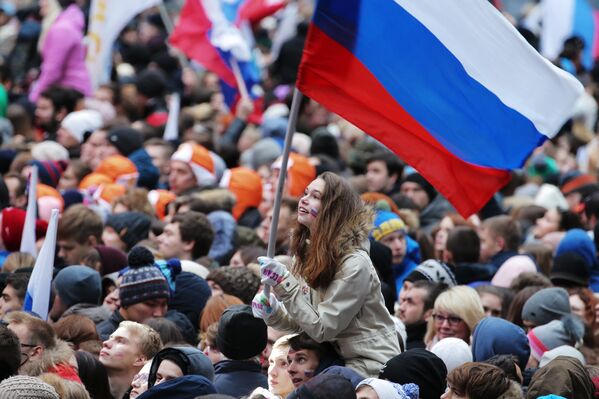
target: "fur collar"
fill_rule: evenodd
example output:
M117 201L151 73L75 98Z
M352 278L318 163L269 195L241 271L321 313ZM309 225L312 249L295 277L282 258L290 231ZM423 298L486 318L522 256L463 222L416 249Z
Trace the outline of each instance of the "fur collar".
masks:
M342 257L349 255L357 249L361 248L368 251L369 246L368 239L372 226L374 215L373 211L366 206L363 210L353 215L344 225L340 230L335 244L340 250Z

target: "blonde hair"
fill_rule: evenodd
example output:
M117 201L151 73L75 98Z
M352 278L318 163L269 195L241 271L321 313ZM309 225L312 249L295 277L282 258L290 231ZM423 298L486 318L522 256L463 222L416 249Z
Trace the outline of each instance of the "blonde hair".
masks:
M125 328L137 337L139 350L148 360L152 358L162 349L162 342L159 333L150 327L146 325L131 321L123 321L119 324L119 328Z
M278 356L283 356L287 357L290 347L289 340L298 334L290 334L281 337L275 341L276 342L272 345L271 354L269 357L280 355Z
M449 313L462 319L468 327L471 335L477 323L485 316L483 307L479 296L475 290L467 286L457 286L449 289L440 294L435 301L433 312L444 311ZM424 342L428 345L434 338L436 334L435 322L433 317L430 316Z

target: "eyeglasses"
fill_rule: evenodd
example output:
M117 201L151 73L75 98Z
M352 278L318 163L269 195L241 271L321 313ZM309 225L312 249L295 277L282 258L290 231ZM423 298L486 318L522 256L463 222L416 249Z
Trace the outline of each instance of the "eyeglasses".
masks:
M21 352L22 360L20 364L20 366L22 366L28 361L30 357L29 353L23 352ZM21 348L33 348L37 347L37 345L29 344L24 344L22 343L20 344Z
M460 318L455 316L448 316L448 317L441 315L437 314L433 314L432 317L434 318L435 322L439 324L443 324L446 320L450 326L455 326L461 322L464 321Z

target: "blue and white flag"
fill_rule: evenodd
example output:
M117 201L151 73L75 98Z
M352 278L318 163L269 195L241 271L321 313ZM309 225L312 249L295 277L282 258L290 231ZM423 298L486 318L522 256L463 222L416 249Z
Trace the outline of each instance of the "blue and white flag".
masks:
M31 311L37 314L44 320L48 318L51 287L53 274L57 229L59 210L53 208L45 239L31 275L28 285L23 308L26 311Z

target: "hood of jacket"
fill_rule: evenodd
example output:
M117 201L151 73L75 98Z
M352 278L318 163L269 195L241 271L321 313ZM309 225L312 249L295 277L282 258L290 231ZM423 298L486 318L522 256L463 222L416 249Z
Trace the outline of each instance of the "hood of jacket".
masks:
M59 365L64 365L70 367L70 362L74 355L73 351L66 342L56 338L56 345L52 348L46 348L43 353L40 359L35 361L28 360L18 371L22 374L33 376L38 376L46 372L52 372L52 369Z
M153 359L148 375L148 386L153 387L156 381L156 377L159 366L166 359L174 359L175 363L179 365L185 365L187 369L185 375L194 375L203 377L212 382L214 379L214 369L209 358L198 349L193 347L170 347L162 349Z
M367 208L362 208L364 209L352 216L348 222L340 230L334 245L340 249L340 253L342 258L350 254L357 249L363 249L368 252L370 247L369 234L372 228L373 214L371 210Z
M512 354L518 357L520 369L524 369L529 359L530 353L530 348L528 339L524 331L518 326L504 319L493 317L487 317L479 322L474 331L472 342L473 361L478 362L482 362L496 355Z
M570 357L560 356L538 370L533 376L529 386L526 398L530 399L552 394L573 399L584 399L593 398L595 390L594 385L588 373L582 364L576 359Z
M211 382L204 377L195 375L187 375L167 381L151 388L138 397L140 399L154 399L165 398L192 399L204 395L216 394L216 390Z

